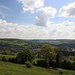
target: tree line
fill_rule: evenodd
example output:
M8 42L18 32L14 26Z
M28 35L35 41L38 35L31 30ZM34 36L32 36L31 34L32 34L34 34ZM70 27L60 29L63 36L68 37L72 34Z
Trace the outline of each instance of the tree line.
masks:
M69 60L71 59L72 59L72 57L69 57L70 59L67 58L67 57L63 56L62 51L61 53L60 48L54 46L48 45L50 44L46 44L42 46L40 50L36 52L32 51L29 49L24 49L18 52L16 56L17 57L9 58L7 59L6 57L2 57L0 60L8 62L11 62L21 64L26 64L26 65L28 68L32 66L33 65L39 66L47 68L52 67L59 68L68 69L75 70L75 57L74 59L73 57L74 60ZM38 60L34 60L37 58L38 58Z

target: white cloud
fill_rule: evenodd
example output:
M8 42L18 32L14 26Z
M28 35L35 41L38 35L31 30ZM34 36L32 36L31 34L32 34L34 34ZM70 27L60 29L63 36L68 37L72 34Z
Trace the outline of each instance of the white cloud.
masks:
M50 34L52 34L52 38L54 38L57 39L55 38L62 39L75 39L75 32L73 32L75 29L75 23L74 22L66 21L58 24L55 24L51 27Z
M70 2L67 6L63 6L62 9L61 7L58 13L58 16L67 17L75 17L75 2L71 3Z
M48 31L43 28L39 27L35 25L21 25L10 23L6 22L8 21L2 20L0 18L0 38L14 38L27 39L42 39L48 37L47 33L48 35ZM40 34L40 32L41 32L41 33ZM45 36L45 34L46 34L46 35ZM43 35L44 35L44 36L43 37Z
M60 25L67 26L74 25L74 22L66 21L58 24L56 25Z
M35 8L38 8L44 6L44 0L17 0L23 4L23 10L26 11L31 11L33 13Z
M13 38L28 39L67 39L72 38L70 39L75 39L75 24L74 26L75 23L67 21L57 24L52 24L51 26L47 27L42 27L34 25L22 25L10 23L6 22L8 21L2 20L0 18L0 38Z
M49 7L44 7L46 8L41 8L37 10L36 23L36 25L42 26L46 26L50 25L50 23L49 19L54 17L57 11L55 8Z

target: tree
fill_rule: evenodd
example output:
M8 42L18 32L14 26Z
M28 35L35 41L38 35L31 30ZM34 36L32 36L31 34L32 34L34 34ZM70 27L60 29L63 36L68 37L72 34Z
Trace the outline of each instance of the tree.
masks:
M57 67L61 67L63 58L62 59L63 55L62 52L58 51L57 55L56 56L56 65Z
M57 47L53 47L50 45L46 44L44 45L43 45L40 51L40 54L42 58L44 58L47 64L47 66L51 66L48 64L53 61L56 57L56 55L58 48Z
M17 62L23 64L27 61L33 62L32 61L34 57L34 52L28 49L23 49L25 50L22 50L18 53L16 59L17 57Z

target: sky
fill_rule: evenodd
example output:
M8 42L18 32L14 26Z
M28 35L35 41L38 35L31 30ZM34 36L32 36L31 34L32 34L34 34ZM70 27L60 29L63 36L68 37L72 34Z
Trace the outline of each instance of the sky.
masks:
M75 0L0 0L0 38L10 38L27 39L75 39Z

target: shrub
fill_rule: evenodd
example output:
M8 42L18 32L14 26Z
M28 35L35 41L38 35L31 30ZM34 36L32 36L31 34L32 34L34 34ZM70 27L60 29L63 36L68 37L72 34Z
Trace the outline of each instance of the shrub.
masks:
M74 63L68 60L64 60L62 63L62 68L67 69L74 70Z
M63 74L63 71L60 71L59 74Z
M17 59L13 57L14 58L10 58L9 57L8 62L17 63Z
M27 68L33 67L32 66L32 64L28 61L26 62L25 63Z
M1 58L1 60L7 62L8 61L8 57L7 59L5 56Z
M46 67L47 67L47 62L44 60L38 60L37 62L37 66Z

